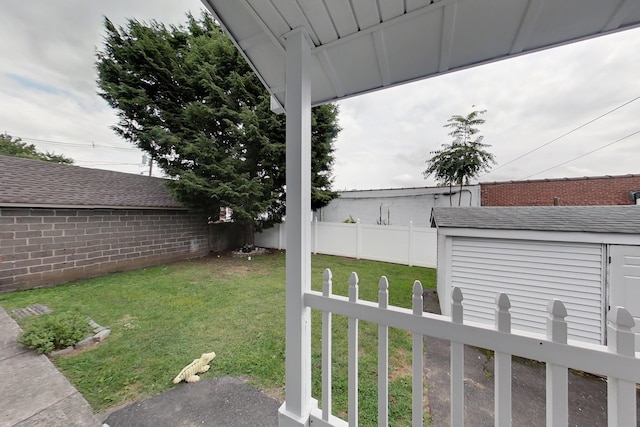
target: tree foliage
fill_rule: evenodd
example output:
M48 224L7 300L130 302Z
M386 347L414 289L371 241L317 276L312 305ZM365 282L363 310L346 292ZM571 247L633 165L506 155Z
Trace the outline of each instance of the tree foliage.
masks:
M450 144L442 144L442 149L431 152L432 157L426 161L427 167L423 174L425 178L433 175L438 183L449 186L451 194L452 185L459 185L461 190L463 185L468 185L470 180L478 176L481 172L489 170L491 165L495 164L494 155L488 152L487 148L491 146L483 143L483 136L478 135L479 131L478 126L484 124L485 120L479 117L487 110L476 110L465 116L453 115L444 126L451 129L448 135L454 138ZM460 191L458 205L460 205L462 191Z
M51 152L41 152L32 144L28 144L24 142L19 138L15 138L5 132L0 135L0 154L11 156L51 162L63 164L73 164L74 160L63 155L58 155Z
M275 115L270 109L270 96L250 67L222 30L207 13L203 13L200 20L188 14L186 26L166 26L155 21L146 24L130 19L125 28L116 26L105 18L106 36L103 50L97 53L97 62L99 93L117 112L119 119L114 131L149 154L164 172L173 178L169 184L176 196L187 206L216 215L220 207L231 207L234 221L266 227L281 221L284 211L285 167L285 115ZM338 195L332 189L333 142L340 130L337 123L338 106L325 105L312 110L312 209L321 208Z

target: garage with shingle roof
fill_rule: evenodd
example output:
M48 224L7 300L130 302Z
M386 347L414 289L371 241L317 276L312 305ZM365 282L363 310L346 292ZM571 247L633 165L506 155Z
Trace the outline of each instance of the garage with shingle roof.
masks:
M0 293L20 289L52 285L124 270L136 269L208 254L211 234L206 215L187 210L166 188L164 179L0 155Z
M0 154L0 202L1 206L39 207L112 208L176 209L186 210L164 185L165 179L105 170L87 168L8 156Z
M493 324L496 294L505 293L510 297L513 329L545 334L546 307L549 301L555 298L565 302L568 314L567 318L569 339L600 344L606 342L606 327L607 313L612 306L625 305L640 324L640 303L634 305L633 301L640 301L640 218L640 206L560 206L433 208L430 224L438 230L438 291L442 312L450 315L451 293L453 288L458 287L463 291L465 320Z

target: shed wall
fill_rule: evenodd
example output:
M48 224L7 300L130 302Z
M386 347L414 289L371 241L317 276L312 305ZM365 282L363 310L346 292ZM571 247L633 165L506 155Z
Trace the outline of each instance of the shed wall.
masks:
M118 271L140 268L172 261L202 256L208 253L208 232L206 219L184 211L172 210L145 210L0 208L0 292L57 284Z
M508 293L512 306L512 328L544 334L546 329L546 308L549 301L555 298L564 301L568 312L567 318L569 338L598 344L604 342L604 249L602 244L576 243L499 239L487 239L460 237L451 238L450 266L447 273L448 293L456 286L461 288L465 297L464 301L465 319L486 323L494 323L495 297L500 292Z

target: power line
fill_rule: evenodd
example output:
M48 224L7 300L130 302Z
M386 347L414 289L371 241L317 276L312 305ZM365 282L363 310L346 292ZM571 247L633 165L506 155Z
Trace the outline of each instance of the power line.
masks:
M626 139L632 136L640 133L640 130L639 130L612 142L604 145L593 150L571 159L544 170L525 177L520 179L525 180L531 177L548 171L564 165L576 160L582 158L595 152L610 146L616 143Z
M489 175L497 170L514 162L521 159L526 156L532 153L557 141L562 138L610 114L639 99L640 99L640 95L631 100L622 104L619 106L589 121L559 136L529 151L495 168L490 172L482 176Z
M26 142L37 142L50 144L67 146L71 147L92 148L104 148L117 150L128 151L139 151L135 148L123 147L117 147L106 145L92 143L91 146L81 143L65 142L49 140L41 139L26 137L18 137L22 140Z
M141 164L137 163L128 163L114 162L94 161L88 160L84 161L74 160L74 163L84 164L95 165L109 165L130 166L141 166Z

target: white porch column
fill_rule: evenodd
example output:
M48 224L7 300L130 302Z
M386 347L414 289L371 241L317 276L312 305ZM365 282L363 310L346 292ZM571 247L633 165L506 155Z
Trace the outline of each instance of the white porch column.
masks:
M311 387L311 310L303 304L303 294L311 288L311 140L311 106L310 53L312 45L305 31L299 28L292 31L285 36L286 42L286 220L287 227L286 248L286 383L285 403L279 409L279 426L309 426L309 415L312 408Z

